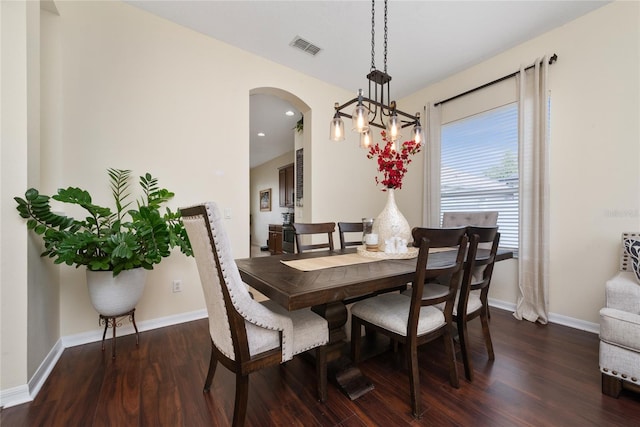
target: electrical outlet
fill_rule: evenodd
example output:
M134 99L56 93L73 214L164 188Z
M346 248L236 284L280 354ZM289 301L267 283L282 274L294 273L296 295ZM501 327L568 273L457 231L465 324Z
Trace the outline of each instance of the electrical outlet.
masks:
M178 292L182 292L182 281L180 280L174 280L172 283L172 289L174 293Z

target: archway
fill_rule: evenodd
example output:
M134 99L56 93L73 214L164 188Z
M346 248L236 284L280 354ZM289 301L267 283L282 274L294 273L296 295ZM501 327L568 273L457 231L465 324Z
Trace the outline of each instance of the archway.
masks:
M263 87L250 90L250 124L249 128L250 152L250 239L252 256L268 253L269 239L285 240L282 245L278 245L278 250L293 251L292 233L287 233L286 222L292 222L301 212L306 200L311 200L304 191L304 177L305 165L311 164L304 154L311 151L304 148L310 144L310 107L295 95L282 89L270 87ZM280 188L280 182L285 173L292 186L287 185L288 193ZM275 228L280 234L274 237L269 230ZM293 116L286 116L285 111L293 111ZM289 179L291 172L294 178Z

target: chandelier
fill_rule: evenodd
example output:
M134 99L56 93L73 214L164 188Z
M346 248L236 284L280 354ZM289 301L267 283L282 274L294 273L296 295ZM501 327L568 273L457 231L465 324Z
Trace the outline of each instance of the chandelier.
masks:
M385 130L387 138L395 143L401 136L401 129L413 126L411 139L418 143L422 143L424 138L423 128L420 124L420 114L411 115L397 109L396 102L390 100L390 85L391 77L387 72L387 42L388 38L387 17L387 0L384 0L384 71L376 70L375 61L375 0L372 0L371 15L371 68L367 78L369 82L368 96L364 97L363 90L359 89L356 97L341 105L336 102L334 106L335 113L330 125L330 139L334 141L341 141L345 139L343 117L352 118L352 130L360 134L360 147L367 148L372 144L372 135L371 128L375 127ZM355 104L352 114L348 114L343 110Z

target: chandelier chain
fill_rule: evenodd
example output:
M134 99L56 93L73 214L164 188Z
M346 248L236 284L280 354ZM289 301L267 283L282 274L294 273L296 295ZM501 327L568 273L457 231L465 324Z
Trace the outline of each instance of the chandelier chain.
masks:
M384 72L387 73L387 45L388 36L387 15L387 0L384 0Z
M371 70L375 70L375 0L372 0L371 19Z

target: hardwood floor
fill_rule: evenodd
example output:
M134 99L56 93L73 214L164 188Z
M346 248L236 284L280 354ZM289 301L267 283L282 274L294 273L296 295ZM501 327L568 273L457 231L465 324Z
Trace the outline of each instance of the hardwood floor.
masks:
M387 352L362 362L359 367L375 386L375 390L352 402L331 383L326 404L316 402L314 367L301 357L286 364L251 374L247 426L256 426L622 426L640 425L640 395L624 390L618 400L601 395L597 335L553 324L544 326L518 321L509 313L493 308L491 324L496 360L488 363L481 336L480 322L470 322L470 331L475 377L471 384L464 379L462 364L459 357L460 389L450 387L441 341L425 346L419 350L421 391L424 413L418 421L411 416L407 371L403 367L398 353ZM228 426L232 418L235 378L219 364L210 393L202 392L210 351L207 320L199 321L140 333L140 346L136 348L134 335L118 338L117 359L111 360L109 346L103 354L99 342L66 349L34 402L2 410L0 420L1 427L24 426Z

